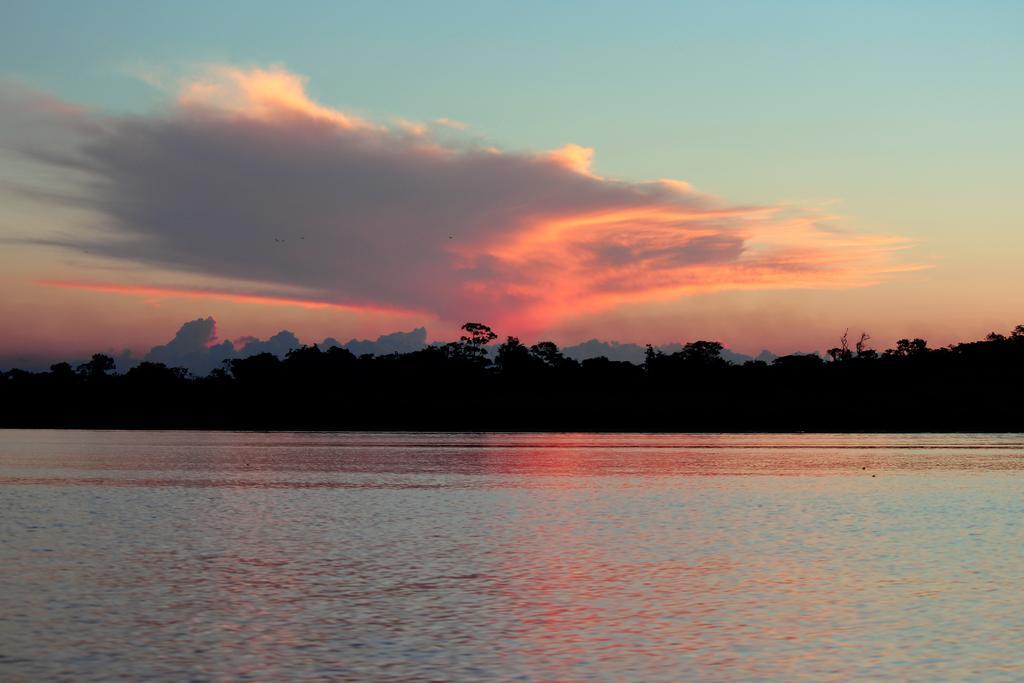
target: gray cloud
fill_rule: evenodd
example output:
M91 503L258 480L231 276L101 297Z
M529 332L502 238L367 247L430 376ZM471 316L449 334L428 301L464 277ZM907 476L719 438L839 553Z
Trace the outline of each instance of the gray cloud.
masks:
M217 343L216 322L211 316L184 323L172 339L165 344L153 347L142 359L146 361L163 363L170 367L185 367L195 374L204 375L220 365L223 360L237 356L234 344L228 340Z
M381 335L375 340L358 340L354 338L344 344L340 344L331 338L325 339L322 345L324 349L333 346L339 346L347 349L357 356L365 354L382 355L397 353L407 353L423 349L427 344L427 330L423 326L408 332L397 332Z
M261 353L270 353L282 359L290 350L300 348L303 344L291 331L283 330L266 339L250 336L243 336L234 341L218 339L216 322L211 316L184 323L170 341L165 344L154 346L141 360L162 363L170 367L184 367L197 376L207 375L211 370L222 366L224 360L247 357ZM330 336L318 344L321 349L336 347L346 348L357 356L365 354L384 355L395 353L405 353L423 348L426 344L427 330L421 327L407 332L397 332L381 335L375 340L361 340L354 339L342 344ZM118 370L124 371L138 363L139 359L128 356L118 358Z
M495 154L487 151L435 152L397 135L342 130L311 120L258 121L205 117L112 119L71 157L31 151L36 160L85 173L88 179L77 201L106 218L112 233L108 239L73 245L114 257L225 277L304 287L317 297L344 303L375 303L451 314L480 312L462 290L467 280L485 277L492 283L519 281L514 269L490 256L462 258L451 250L480 243L521 227L530 215L556 216L646 203L669 194L658 186L630 186L604 182L569 171L544 158ZM495 305L514 304L517 297L503 299L498 289Z
M159 112L129 117L88 113L46 97L5 96L2 111L43 111L46 121L30 121L24 116L3 129L25 157L66 175L70 191L42 190L102 219L103 235L47 241L130 262L280 288L281 294L352 305L420 310L450 321L483 319L526 332L557 317L621 304L624 298L660 297L711 288L786 286L779 270L801 270L790 286L866 284L887 270L892 243L831 236L812 222L776 221L772 210L726 206L677 182L622 182L598 177L587 171L591 150L571 145L555 154L507 153L468 144L442 146L426 132L409 132L409 126L388 130L309 101L298 78L279 69L245 71L223 67L184 89L178 102ZM814 238L799 244L801 232Z

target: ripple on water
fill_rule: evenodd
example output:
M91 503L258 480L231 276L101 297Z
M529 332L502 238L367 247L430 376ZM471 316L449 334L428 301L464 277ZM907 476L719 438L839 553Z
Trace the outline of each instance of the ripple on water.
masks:
M1021 612L1024 439L1017 435L786 435L304 434L0 431L0 680L198 679L483 680L1018 680L1024 677Z

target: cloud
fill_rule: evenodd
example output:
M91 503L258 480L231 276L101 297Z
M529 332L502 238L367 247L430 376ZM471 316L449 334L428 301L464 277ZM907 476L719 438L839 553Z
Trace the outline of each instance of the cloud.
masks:
M222 360L237 356L235 346L230 340L218 341L215 321L211 316L184 323L172 339L167 344L154 346L144 357L144 361L163 363L170 367L184 367L198 375L205 375L215 368L220 367Z
M265 340L261 340L256 337L246 336L238 340L241 348L237 356L244 357L265 353L269 353L282 358L291 350L298 348L302 345L294 333L288 330L282 330Z
M327 348L334 346L344 347L357 356L365 354L384 355L396 353L407 353L423 349L427 344L427 330L423 326L407 332L397 332L381 335L375 340L358 340L353 338L345 344L340 344L330 338L324 340L322 347Z
M565 356L581 361L590 358L604 357L614 361L625 361L637 364L643 363L645 359L646 347L640 344L602 341L595 338L562 349ZM752 356L735 352L728 349L722 349L721 356L727 361L739 364L756 358ZM671 354L682 350L683 345L679 343L670 343L653 347L666 354ZM777 356L769 351L765 350L757 356L758 360L772 360Z
M283 330L265 340L250 336L243 336L234 341L228 340L218 340L216 322L211 316L187 322L182 325L172 340L165 344L153 347L142 360L163 363L170 367L184 367L198 375L203 375L220 366L225 359L242 358L267 352L282 358L291 350L303 346L295 334L287 330Z
M595 338L577 344L564 347L561 352L566 356L580 361L591 358L604 357L614 361L625 361L638 364L643 362L645 355L645 347L641 345L632 343L606 342Z
M562 320L636 302L666 301L692 294L722 290L862 286L878 282L885 274L915 268L894 258L907 242L897 237L848 233L827 227L828 217L779 206L732 206L678 181L626 182L592 175L593 149L571 144L553 152L512 152L432 138L432 127L403 122L389 127L315 102L306 95L304 79L281 68L250 69L216 66L183 83L176 98L163 109L143 115L117 116L84 111L41 96L22 107L44 106L50 114L45 123L61 135L35 135L21 153L53 170L66 173L74 189L63 201L92 212L105 229L46 242L148 267L238 282L238 295L247 296L258 285L260 296L358 308L412 310L447 321L482 320L527 336Z
M548 158L569 170L586 175L591 175L591 169L594 153L594 149L570 143L560 148L548 153Z
M445 117L440 117L442 118L435 119L432 123L437 126L458 130L465 130L471 127L467 123L457 120Z
M290 350L300 348L303 344L292 331L283 330L264 340L253 336L243 336L233 340L218 339L216 321L211 317L197 319L184 323L169 342L153 347L141 360L163 363L170 367L183 367L198 375L205 375L222 364L225 359L243 358L262 353L270 353L283 359ZM384 355L417 351L427 346L427 329L420 327L407 332L400 331L381 335L374 340L354 338L343 344L333 337L326 338L317 345L324 350L334 347L345 348L358 357L365 354ZM591 339L584 342L562 348L563 355L578 360L600 357L639 364L645 361L645 345ZM754 357L724 349L722 357L733 363L742 363ZM684 346L678 342L655 345L656 349L668 354L680 351ZM138 363L139 359L124 354L119 360L118 369L124 371ZM760 353L758 359L770 361L777 356L767 350ZM497 348L493 345L487 348L493 354Z
M154 346L141 360L162 363L170 367L185 367L198 377L208 374L211 370L221 367L224 360L243 358L262 353L270 353L282 359L291 350L304 345L293 332L284 329L264 340L253 336L243 336L233 340L222 340L218 338L216 321L212 316L185 322L170 341L165 344ZM365 354L383 355L416 351L426 346L427 330L421 327L407 332L395 332L379 336L376 340L361 340L353 339L343 344L330 336L318 344L321 349L336 347L346 348L357 356ZM123 372L140 361L137 357L124 356L118 363L118 369Z
M310 309L332 309L395 314L408 313L412 312L368 304L349 305L273 292L246 291L240 282L238 291L228 291L214 287L172 287L153 285L121 284L112 282L40 279L35 284L64 289L72 289L130 295L157 300L164 298L192 298L209 300L214 299L237 303L244 303L271 306L291 306Z

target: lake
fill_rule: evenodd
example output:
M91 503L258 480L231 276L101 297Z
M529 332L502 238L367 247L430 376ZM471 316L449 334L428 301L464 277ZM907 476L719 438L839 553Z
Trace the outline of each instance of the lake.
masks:
M0 430L0 681L212 680L494 681L1021 680L1024 676L1024 447L1023 435L763 435L288 433L36 431Z

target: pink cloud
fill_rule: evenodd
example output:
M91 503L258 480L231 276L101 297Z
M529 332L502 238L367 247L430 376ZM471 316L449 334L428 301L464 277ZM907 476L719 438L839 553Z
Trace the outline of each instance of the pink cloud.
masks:
M76 135L57 150L26 150L36 160L81 179L73 204L89 209L109 227L103 237L68 238L63 245L161 269L262 283L267 298L331 305L424 311L448 321L483 319L523 333L544 329L566 319L639 302L660 301L712 291L867 286L892 273L921 267L899 261L898 253L908 242L897 237L843 232L824 227L829 218L778 206L736 206L697 191L683 181L628 182L592 175L593 149L570 144L548 154L508 152L466 144L446 146L432 137L429 126L403 121L391 128L313 101L306 95L304 79L278 67L257 70L215 65L184 84L168 110L134 117L91 114L68 107L60 118Z

